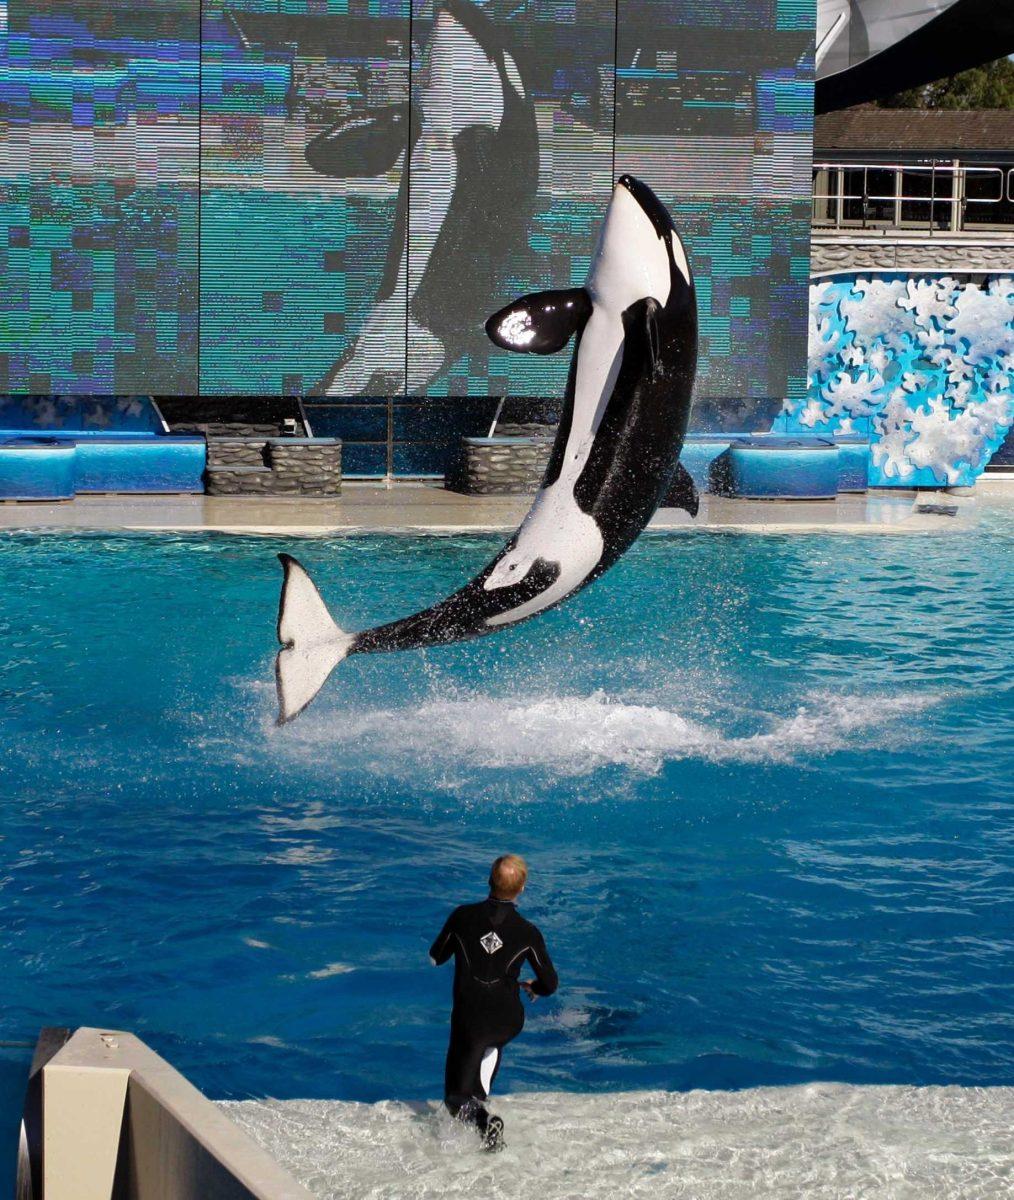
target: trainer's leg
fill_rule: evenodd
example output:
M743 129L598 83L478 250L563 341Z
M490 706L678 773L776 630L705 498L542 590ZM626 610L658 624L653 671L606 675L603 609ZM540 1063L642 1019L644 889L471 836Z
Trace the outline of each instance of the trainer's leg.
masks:
M513 1040L521 1030L521 1024L516 1027L502 1027L492 1037L488 1037L480 1064L479 1081L482 1099L487 1099L491 1091L501 1065L505 1046Z
M478 1091L483 1101L487 1101L502 1060L502 1045L493 1045L486 1048L480 1062L478 1086ZM484 1122L479 1125L483 1136L483 1149L490 1152L496 1152L504 1149L504 1123L501 1116L489 1113L483 1105Z
M467 1122L479 1125L480 1129L485 1129L486 1112L481 1103L479 1092L481 1063L486 1047L472 1037L456 1029L452 1027L445 1068L445 1104L452 1116L458 1117Z
M498 1046L490 1046L485 1049L479 1067L479 1098L484 1101L488 1099L495 1077L500 1065L502 1048Z

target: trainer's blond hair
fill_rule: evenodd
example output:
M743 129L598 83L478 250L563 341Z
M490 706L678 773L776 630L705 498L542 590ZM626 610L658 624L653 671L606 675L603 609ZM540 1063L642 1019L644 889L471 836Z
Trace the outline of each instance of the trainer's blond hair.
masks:
M493 862L490 872L489 882L492 893L498 900L514 900L524 888L527 878L528 870L525 860L518 855L507 854L499 857Z

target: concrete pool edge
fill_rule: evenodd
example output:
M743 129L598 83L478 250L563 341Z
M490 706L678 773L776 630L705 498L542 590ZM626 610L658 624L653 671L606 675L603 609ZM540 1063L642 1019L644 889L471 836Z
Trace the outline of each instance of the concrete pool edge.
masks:
M890 1195L945 1195L956 1200L998 1200L1007 1194L1006 1173L995 1170L1010 1146L1008 1114L1014 1091L1010 1086L879 1084L812 1082L737 1089L642 1090L594 1092L518 1091L496 1096L506 1123L510 1187L501 1189L477 1150L432 1101L249 1100L223 1103L232 1118L298 1177L331 1195L407 1196L448 1197L525 1194L534 1189L546 1200L640 1194L695 1196L705 1200L760 1194L772 1199L871 1195L871 1181L887 1178L899 1189Z
M364 485L351 486L335 500L190 496L89 496L58 503L39 502L0 504L0 531L111 531L162 533L211 532L239 535L314 537L373 534L418 535L509 534L517 527L530 506L530 496L466 497L424 484ZM971 496L896 490L843 495L834 500L780 500L748 501L705 495L697 520L676 509L660 509L647 528L650 533L842 534L929 533L970 527L982 503L991 508L1014 509L1014 487L988 481Z
M245 1200L312 1200L311 1194L256 1141L142 1040L129 1032L81 1026L38 1067L41 1086L26 1104L22 1159L19 1165L18 1196L34 1196L36 1182L41 1182L40 1194L51 1200L104 1200L113 1194L128 1197L158 1195L170 1200L196 1200L203 1196L227 1196Z

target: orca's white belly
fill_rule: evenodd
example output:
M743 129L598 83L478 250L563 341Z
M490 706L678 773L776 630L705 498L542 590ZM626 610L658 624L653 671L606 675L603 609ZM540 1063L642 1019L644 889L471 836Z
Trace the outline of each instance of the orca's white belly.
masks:
M601 559L604 548L602 532L594 519L580 509L575 496L576 485L586 464L622 361L623 328L621 319L601 306L593 311L583 335L575 376L575 396L571 426L558 479L537 494L533 506L520 528L514 548L501 559L482 585L488 591L522 582L537 559L559 565L559 576L545 591L509 611L489 617L485 624L495 627L524 619L558 603L585 580Z
M513 609L486 619L489 626L509 624L535 614L559 602L584 581L600 560L604 547L602 534L594 519L581 511L574 496L572 481L561 478L540 492L528 517L520 529L515 547L499 562L484 584L486 590L518 583L527 575L536 559L557 563L560 569L557 579L543 592Z

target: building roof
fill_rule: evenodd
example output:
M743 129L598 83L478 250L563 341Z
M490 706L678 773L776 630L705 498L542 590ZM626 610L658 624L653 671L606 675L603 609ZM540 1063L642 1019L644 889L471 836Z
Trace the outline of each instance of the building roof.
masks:
M884 109L869 104L818 115L815 120L814 143L818 155L835 150L867 153L885 151L930 153L935 152L995 152L1007 157L1014 152L1014 109L968 110L948 110Z

